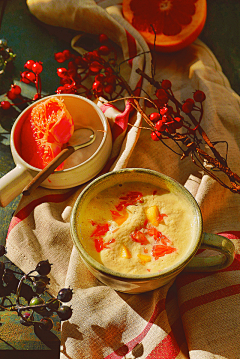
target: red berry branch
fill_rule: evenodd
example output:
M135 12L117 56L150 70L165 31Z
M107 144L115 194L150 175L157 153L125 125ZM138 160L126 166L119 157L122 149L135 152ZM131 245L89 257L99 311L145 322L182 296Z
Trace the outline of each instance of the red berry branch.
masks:
M27 69L21 73L20 76L20 81L27 84L33 83L34 84L36 89L36 93L33 98L34 99L27 99L22 96L22 91L21 87L15 84L12 84L10 90L7 92L6 96L9 100L5 100L0 103L0 107L5 110L7 110L16 105L14 101L17 99L19 100L17 104L18 106L25 103L29 104L31 102L40 99L42 95L41 94L42 91L40 73L41 73L43 69L42 62L36 62L32 60L28 60L23 67Z
M68 50L54 54L56 62L61 63L68 62L66 67L60 67L56 70L60 80L60 86L56 89L57 94L68 93L78 94L90 99L102 97L112 103L123 99L123 92L127 92L129 96L124 96L124 99L129 101L134 109L139 112L146 123L150 132L150 140L160 141L176 153L169 143L169 139L174 141L178 148L182 160L190 156L193 162L224 187L235 193L240 193L240 177L229 168L226 160L216 148L216 144L211 141L202 127L201 122L204 114L203 103L206 98L205 93L199 89L195 91L192 98L187 98L182 104L174 95L171 82L166 78L160 82L155 81L154 76L150 77L138 68L137 73L147 80L156 89L153 98L148 95L144 97L136 96L140 89L131 89L128 83L121 75L116 51L106 35L101 34L98 39L98 48L83 54L73 54ZM43 68L42 63L29 60L25 65L26 70L20 74L22 82L35 84L36 94L32 100L22 100L25 101L33 101L41 98L41 83L40 74ZM7 94L8 99L12 101L16 98L21 96L21 88L13 84ZM1 101L1 109L7 109L15 104L8 101ZM229 180L223 181L218 174L220 172L224 173ZM147 115L145 107L153 109L151 114ZM140 105L139 99L144 99L145 108ZM210 150L210 154L203 149L207 145Z
M202 104L206 97L203 91L199 90L195 91L192 98L186 99L182 105L175 97L172 90L172 83L168 80L164 80L160 83L148 76L139 69L137 71L140 75L148 80L156 89L154 102L156 106L157 112L152 113L149 117L154 124L154 130L151 135L153 140L170 139L183 145L181 159L183 159L190 155L194 163L202 169L223 186L235 193L240 193L240 177L229 168L226 160L218 151L201 126L201 122L203 115L203 108ZM228 177L230 184L225 183L218 177L214 171L216 169L221 171ZM210 155L201 148L203 141L210 149L213 155ZM194 110L199 114L198 119L193 115ZM190 124L186 121L190 119ZM179 128L183 131L178 132ZM206 163L212 167L206 166ZM168 103L172 102L173 106Z

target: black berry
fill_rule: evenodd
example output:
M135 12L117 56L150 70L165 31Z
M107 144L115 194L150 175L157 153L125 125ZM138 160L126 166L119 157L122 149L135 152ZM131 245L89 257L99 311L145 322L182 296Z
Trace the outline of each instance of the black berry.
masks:
M48 260L44 261L41 261L37 264L36 269L37 272L41 275L45 276L49 274L51 270L51 265Z
M62 289L58 292L57 299L63 302L69 302L72 298L72 293L73 295L72 289L68 288L64 288Z
M64 320L68 320L72 315L72 311L71 307L67 306L60 306L57 311L57 313L60 319L64 321Z

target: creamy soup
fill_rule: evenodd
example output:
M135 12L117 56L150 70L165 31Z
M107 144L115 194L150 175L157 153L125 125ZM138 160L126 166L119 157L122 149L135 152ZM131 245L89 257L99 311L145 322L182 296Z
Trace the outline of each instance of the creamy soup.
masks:
M133 274L145 274L158 272L178 262L185 253L194 235L194 217L186 200L164 189L158 188L151 185L139 182L132 182L113 186L99 193L89 203L77 226L78 234L85 249L93 258L105 266L117 272Z

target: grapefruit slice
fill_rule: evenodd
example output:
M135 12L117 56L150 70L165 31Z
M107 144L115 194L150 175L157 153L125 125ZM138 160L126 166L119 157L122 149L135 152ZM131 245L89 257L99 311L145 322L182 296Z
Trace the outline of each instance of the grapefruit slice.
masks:
M53 97L41 102L34 107L33 108L29 117L25 121L22 128L21 137L21 155L24 160L33 166L42 169L60 153L65 144L68 142L74 131L74 125L73 120L63 101L55 97ZM56 170L63 170L63 165L62 163Z
M123 14L126 20L131 23L134 28L138 30L148 44L150 48L153 48L155 40L155 50L163 52L172 52L177 51L191 44L200 34L205 24L207 12L207 5L206 0L152 0L148 1L144 0L123 0Z

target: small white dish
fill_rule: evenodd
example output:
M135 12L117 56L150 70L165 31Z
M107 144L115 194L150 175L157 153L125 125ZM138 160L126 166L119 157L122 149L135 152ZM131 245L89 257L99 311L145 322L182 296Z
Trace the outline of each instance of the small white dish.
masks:
M66 163L66 168L61 171L56 171L47 178L41 185L46 188L55 189L62 189L71 188L87 182L96 176L102 170L108 159L111 153L112 145L112 138L109 124L103 113L97 105L89 99L73 94L58 94L43 98L35 102L24 110L17 118L12 128L10 141L10 145L13 157L16 167L0 179L0 205L4 207L20 194L24 188L41 170L32 166L23 160L19 153L21 137L21 127L24 121L36 104L45 100L50 97L57 97L63 99L65 104L73 119L74 123L74 130L81 128L90 128L97 133L96 139L92 145L87 148L77 151L70 156ZM68 142L71 144L71 140Z

